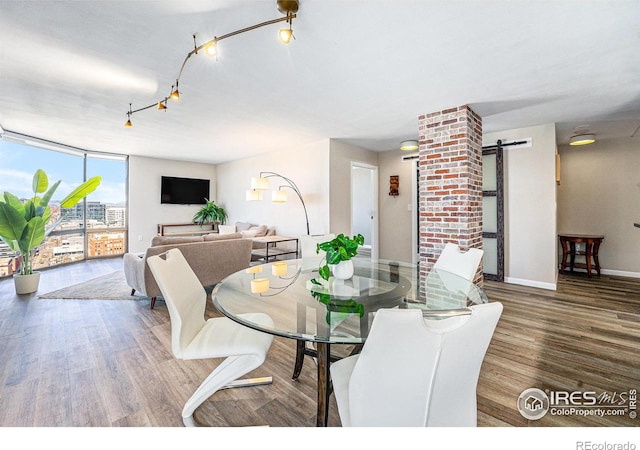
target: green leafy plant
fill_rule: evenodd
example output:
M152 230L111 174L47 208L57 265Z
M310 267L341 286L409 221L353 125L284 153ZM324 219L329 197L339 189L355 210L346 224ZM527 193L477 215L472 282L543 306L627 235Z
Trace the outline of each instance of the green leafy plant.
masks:
M192 220L195 224L196 223L201 226L206 223L211 223L220 222L221 224L225 224L227 219L227 214L223 207L217 205L212 201L205 198L206 203L201 209L197 211Z
M359 246L364 244L364 238L360 233L351 238L342 234L340 234L332 240L317 244L316 253L320 253L321 250L326 252L324 259L320 264L319 271L320 276L325 280L329 279L331 272L329 265L335 265L342 261L346 261L357 255L357 251Z
M8 192L4 192L0 199L0 238L15 252L19 252L21 258L20 275L29 275L33 273L32 262L33 253L44 240L63 219L62 213L54 223L49 224L51 217L51 210L48 204L62 180L59 180L50 187L47 175L42 169L37 169L33 177L32 186L34 196L23 203L18 197ZM96 176L84 182L64 198L60 204L61 208L71 208L97 188L101 181L101 176ZM45 193L41 196L37 195Z

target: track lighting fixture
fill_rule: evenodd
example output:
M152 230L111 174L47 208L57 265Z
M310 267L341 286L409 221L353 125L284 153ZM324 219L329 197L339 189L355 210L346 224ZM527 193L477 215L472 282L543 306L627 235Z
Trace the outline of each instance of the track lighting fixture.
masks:
M190 58L201 50L208 56L217 56L217 43L222 40L252 30L265 26L281 22L287 22L290 27L280 29L278 35L279 39L282 43L287 44L294 38L292 28L293 19L297 17L297 13L299 6L299 0L277 0L277 10L286 16L284 17L263 22L255 25L231 32L207 41L200 45L197 45L195 33L193 36L194 42L194 49L189 52L184 60L177 76L175 85L171 87L170 96L146 106L132 111L131 104L127 115L127 121L125 125L128 127L132 126L130 118L135 113L155 107L159 110L167 110L166 102L170 98L177 101L180 100L180 93L178 88L180 79L187 62Z

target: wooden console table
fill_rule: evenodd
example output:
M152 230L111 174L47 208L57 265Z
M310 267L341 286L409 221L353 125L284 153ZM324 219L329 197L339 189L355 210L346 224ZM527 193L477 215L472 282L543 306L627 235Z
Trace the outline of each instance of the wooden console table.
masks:
M564 272L568 266L572 273L576 267L586 269L589 277L594 269L600 276L600 265L598 257L598 253L600 245L605 236L601 235L562 234L560 234L559 238L563 253L562 260L560 268L560 272ZM586 259L586 263L575 263L575 255L584 255ZM584 251L576 251L576 243L584 243L585 247ZM569 257L569 263L566 262Z

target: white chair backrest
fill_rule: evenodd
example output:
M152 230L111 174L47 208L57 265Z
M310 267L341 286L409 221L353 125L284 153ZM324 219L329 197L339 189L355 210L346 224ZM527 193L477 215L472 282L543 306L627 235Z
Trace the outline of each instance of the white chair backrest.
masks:
M433 267L433 268L442 270L456 274L470 281L473 281L483 255L483 250L475 248L471 248L465 252L460 252L459 245L452 243L447 243L441 253Z
M160 255L152 256L147 259L148 264L166 303L170 315L172 342L172 352L176 358L182 358L183 351L193 340L205 324L206 292L197 277L178 248L168 250L164 255L165 259Z
M309 269L312 270L318 269L318 265L325 256L325 252L316 253L317 244L328 241L335 238L335 234L330 233L323 235L303 235L300 237L301 251L303 270Z
M377 312L365 344L353 370L349 383L350 426L477 426L477 413L476 390L479 373L486 351L502 311L502 304L497 302L471 306L472 314L434 321L423 318L420 309L382 309ZM442 322L452 320L457 325L442 328Z

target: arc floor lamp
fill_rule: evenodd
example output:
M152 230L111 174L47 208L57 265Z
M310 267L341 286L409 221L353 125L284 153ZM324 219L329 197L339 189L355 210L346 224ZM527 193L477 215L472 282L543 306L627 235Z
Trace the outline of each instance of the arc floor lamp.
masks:
M277 203L282 203L287 201L287 192L282 188L288 188L294 191L300 200L304 210L307 235L311 234L310 233L309 221L306 206L301 193L296 184L289 178L274 172L260 172L259 177L251 177L251 189L246 191L246 201L259 201L263 199L262 191L270 189L269 182L269 178L277 177L285 181L287 184L280 185L277 190L272 191L272 202Z

